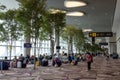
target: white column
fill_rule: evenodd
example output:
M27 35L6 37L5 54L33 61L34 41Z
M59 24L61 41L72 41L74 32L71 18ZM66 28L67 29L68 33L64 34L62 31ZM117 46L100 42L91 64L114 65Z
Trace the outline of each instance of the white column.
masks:
M119 55L120 58L120 0L117 0L117 4L116 5L114 19L112 29L113 32L116 33L116 43L117 47L116 45L117 49L117 52Z
M109 53L111 54L115 52L116 53L117 53L116 44L116 34L113 34L113 37L110 37L109 40Z

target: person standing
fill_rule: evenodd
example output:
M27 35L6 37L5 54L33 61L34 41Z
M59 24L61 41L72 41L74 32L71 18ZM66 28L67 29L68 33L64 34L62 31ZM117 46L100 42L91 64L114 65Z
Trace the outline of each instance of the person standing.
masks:
M91 55L88 51L86 55L87 67L88 71L91 70L91 63L93 62L93 58L92 53Z
M106 60L109 61L109 53L106 53Z

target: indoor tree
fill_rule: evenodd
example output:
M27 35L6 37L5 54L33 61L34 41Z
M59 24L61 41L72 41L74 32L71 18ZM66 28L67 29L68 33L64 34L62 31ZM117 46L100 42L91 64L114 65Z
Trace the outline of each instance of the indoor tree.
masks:
M77 29L73 26L69 25L70 26L65 27L62 34L62 39L66 41L67 41L68 47L68 53L74 52L73 51L73 40L76 30Z
M77 28L74 26L68 25L70 26L65 27L63 32L62 35L63 40L67 41L68 45L68 53L74 52L73 51L73 44L75 46L76 50L80 52L80 51L83 47L83 45L85 41L84 32L83 34L82 29Z
M22 24L20 25L23 25L24 34L26 39L27 40L25 41L30 43L30 39L33 38L34 40L34 55L36 58L36 43L39 37L39 33L42 26L42 24L41 26L43 20L42 16L45 14L46 8L46 0L16 0L18 1L20 6L18 10L18 12L16 16L17 20ZM35 68L35 62L36 62L34 58L34 70ZM28 49L29 53L27 54L30 54L30 49L29 51Z
M54 47L59 46L59 41L60 33L62 32L63 26L64 28L66 23L65 20L65 12L61 10L57 10L57 12L55 9L51 9L47 11L46 10L46 15L44 16L43 17L45 21L44 22L46 23L43 23L43 26L41 30L40 36L40 40L44 39L45 40L50 40L50 51L53 58L54 51ZM59 53L59 50L58 51Z
M51 13L48 11L47 10L45 16L42 17L44 18L43 21L44 19L42 26L43 26L39 35L39 39L41 40L45 40L50 41L50 52L53 59L54 49L54 24L53 26L54 23L52 19Z
M77 28L76 29L76 30L74 34L75 34L74 37L74 43L76 50L80 53L81 50L82 52L83 46L85 43L85 39L86 39L82 30L83 29Z
M10 46L9 44L10 52L10 61L11 59L12 47L13 41L15 41L19 39L21 37L22 33L21 30L22 32L22 30L20 26L15 19L16 10L8 10L8 11L0 13L0 19L4 21L3 22L1 25L0 30L0 39L1 41L5 41L9 42Z
M91 52L95 54L96 53L102 51L102 50L99 44L92 44L91 48L90 49Z
M58 47L60 47L59 42L60 44L60 34L62 33L63 29L66 25L66 12L62 10L55 9L51 9L50 12L51 13L50 16L52 22L53 30L54 28L55 38L54 36L55 40L54 42L55 44L55 48ZM56 49L57 53L59 53L59 49Z
M91 48L92 45L91 44L86 42L83 46L83 52L89 52Z

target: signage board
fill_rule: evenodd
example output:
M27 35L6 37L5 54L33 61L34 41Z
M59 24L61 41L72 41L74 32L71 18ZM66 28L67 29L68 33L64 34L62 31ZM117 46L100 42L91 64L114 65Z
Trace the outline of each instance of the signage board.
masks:
M32 44L30 43L24 43L24 48L31 48L32 46Z
M111 32L90 32L89 35L89 37L112 37L113 35L113 33Z
M103 42L99 43L99 45L108 45L108 43L106 42Z
M60 46L56 46L56 49L60 49L61 47Z

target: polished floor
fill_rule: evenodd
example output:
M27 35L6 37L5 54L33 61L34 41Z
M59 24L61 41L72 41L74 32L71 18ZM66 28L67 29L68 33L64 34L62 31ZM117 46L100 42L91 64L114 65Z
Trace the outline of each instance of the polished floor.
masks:
M50 65L48 66L50 67L41 67L43 66L37 67L34 71L33 69L33 65L28 65L27 68L23 69L19 68L11 68L7 71L0 71L0 80L120 80L120 59L111 59L108 61L106 61L105 57L101 57L103 56L99 57L95 57L94 59L94 62L92 63L92 67L91 71L87 71L86 62L78 62L80 63L76 66L73 66L69 64L64 64L60 67L54 67Z

